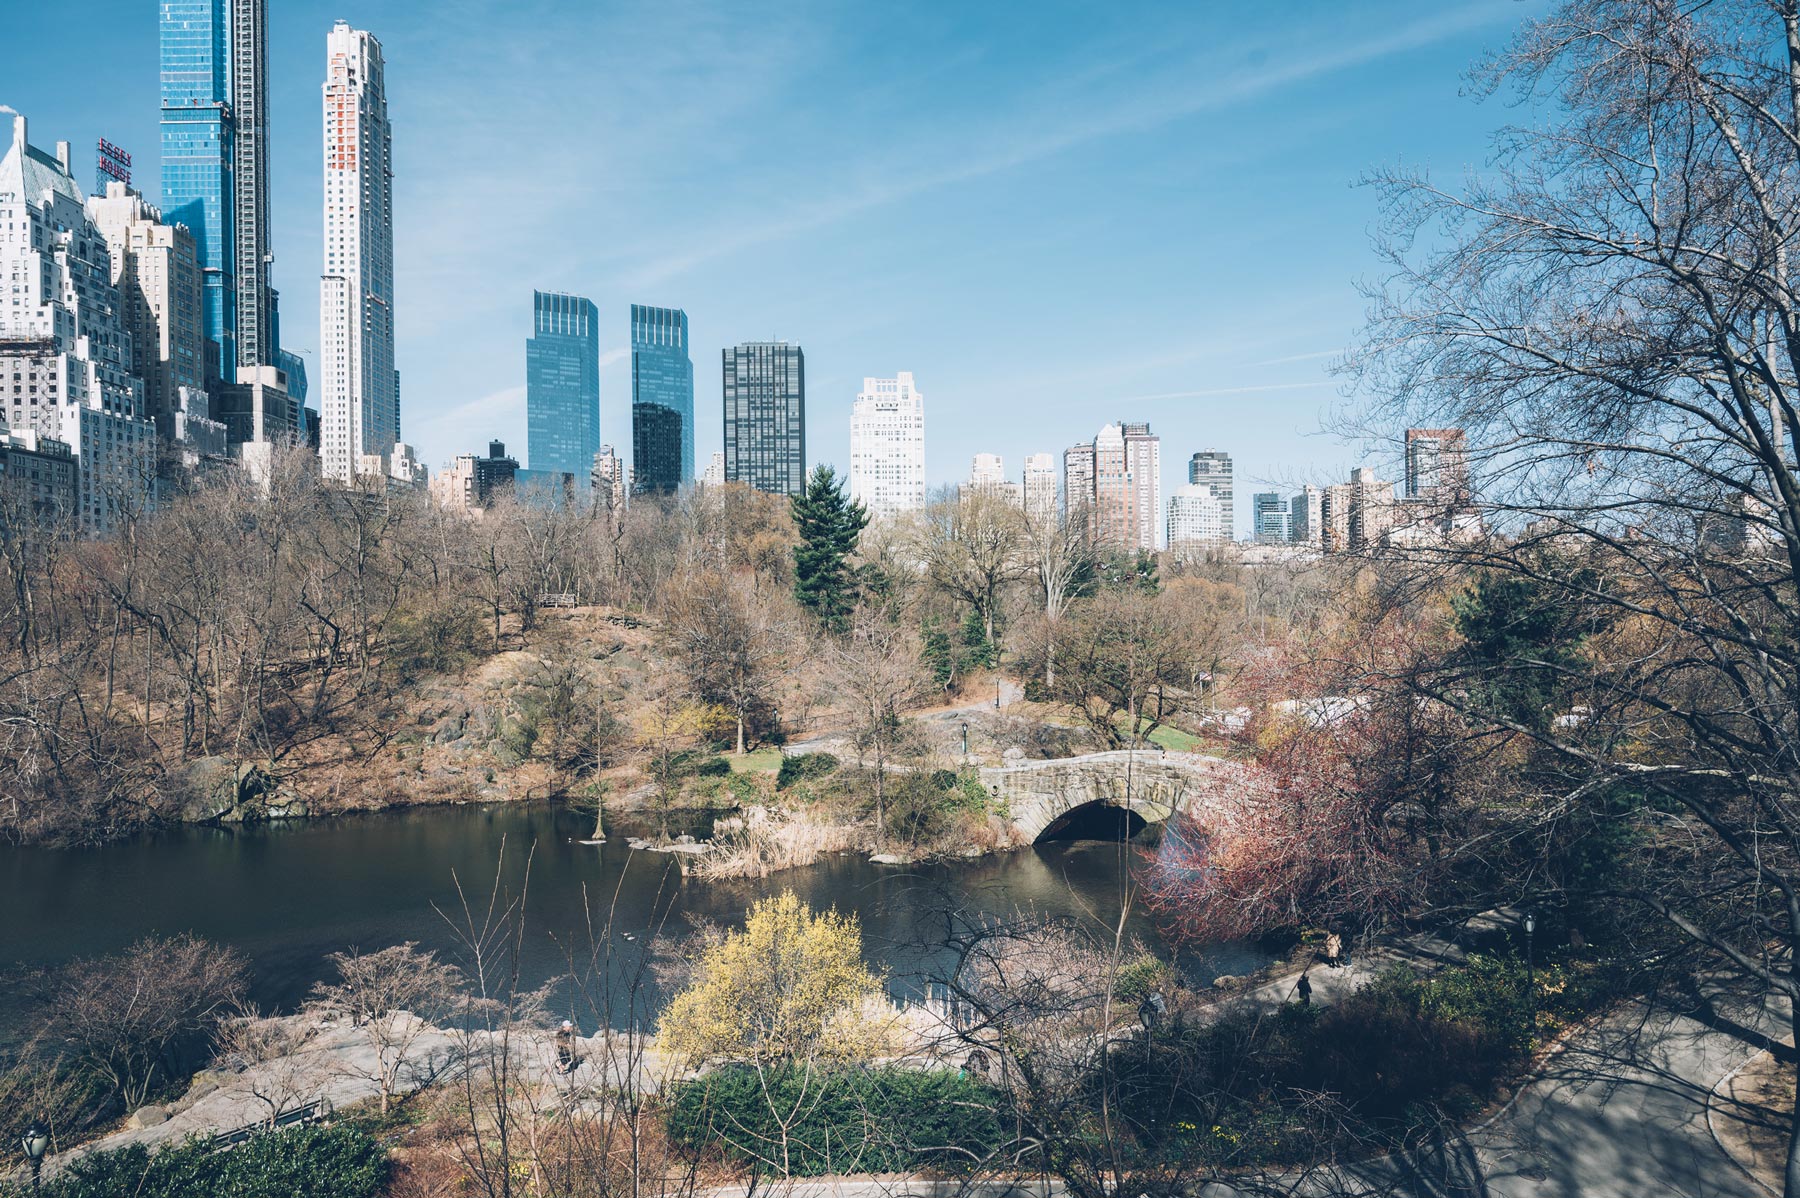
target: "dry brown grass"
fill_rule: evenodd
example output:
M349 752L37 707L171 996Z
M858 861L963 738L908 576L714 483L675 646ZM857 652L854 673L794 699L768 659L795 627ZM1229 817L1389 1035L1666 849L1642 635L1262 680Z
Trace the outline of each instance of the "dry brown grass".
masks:
M863 848L871 831L861 824L823 822L811 809L790 810L753 807L746 815L719 821L714 825L713 851L695 860L690 872L704 878L764 877L783 870L811 865L826 854Z

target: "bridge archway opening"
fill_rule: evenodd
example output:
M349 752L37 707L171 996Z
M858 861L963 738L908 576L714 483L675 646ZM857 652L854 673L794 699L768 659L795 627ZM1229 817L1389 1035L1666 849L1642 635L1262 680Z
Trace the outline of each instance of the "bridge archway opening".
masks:
M1148 826L1147 821L1135 811L1103 801L1093 801L1076 806L1055 819L1036 837L1034 843L1087 840L1123 841L1133 839Z

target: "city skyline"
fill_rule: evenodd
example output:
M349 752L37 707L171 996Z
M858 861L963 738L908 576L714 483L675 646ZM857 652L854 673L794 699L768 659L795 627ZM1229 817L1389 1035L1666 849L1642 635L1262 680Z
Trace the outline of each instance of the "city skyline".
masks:
M1168 6L1131 16L1074 8L1012 47L1018 10L926 6L902 56L885 13L776 32L725 6L707 6L719 37L691 39L678 15L549 12L537 28L481 2L428 20L409 3L361 14L299 0L268 13L274 283L284 293L282 339L318 366L312 263L319 261L316 41L340 14L372 23L386 46L396 129L398 360L408 382L406 433L434 468L494 437L525 444L524 382L514 348L530 327L515 298L534 287L589 294L601 309L602 391L630 393L628 303L646 300L684 307L699 354L777 331L809 346L809 455L847 472L851 407L861 379L907 368L930 382L939 419L926 461L928 486L957 483L973 451L1058 452L1111 412L1155 422L1166 443L1164 489L1181 484L1180 461L1203 445L1231 449L1247 486L1338 478L1363 454L1315 433L1340 384L1326 370L1360 323L1363 304L1351 281L1377 269L1366 240L1375 198L1353 186L1365 171L1396 161L1453 173L1485 159L1490 113L1455 101L1466 64L1507 35L1521 10L1507 0L1457 6L1385 2L1351 15L1321 4L1233 19ZM48 63L19 62L0 101L29 114L44 138L71 140L84 160L98 135L133 151L152 203L159 112L156 8L137 1L97 4L92 63L105 88L58 88ZM491 189L515 185L520 152L550 163L517 218L528 237L560 244L562 226L630 229L540 263L453 234L479 226ZM586 47L602 85L589 120L545 102L572 67L516 68L527 45ZM773 124L799 186L770 167L738 169L724 129L740 115ZM697 460L720 448L718 378L702 369L696 385ZM896 97L878 83L896 55L931 75L930 101ZM628 453L631 414L623 403L603 412L601 438ZM768 251L791 258L773 287L746 264ZM50 36L54 15L33 9L17 16L22 38ZM853 133L871 118L889 122L894 136L875 152ZM485 98L474 120L447 118L472 91ZM1025 443L1012 431L1027 414L1044 435ZM707 178L729 167L734 184L725 200ZM722 96L698 84L730 78ZM1095 293L1131 301L1097 308Z

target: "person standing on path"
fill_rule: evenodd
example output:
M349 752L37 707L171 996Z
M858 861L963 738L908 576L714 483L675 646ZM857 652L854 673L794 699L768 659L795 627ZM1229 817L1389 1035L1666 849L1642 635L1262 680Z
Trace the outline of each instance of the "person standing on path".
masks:
M557 1057L557 1073L565 1075L571 1072L575 1064L574 1041L575 1037L574 1026L570 1020L564 1020L555 1035L555 1045Z
M1327 935L1325 942L1325 955L1328 966L1333 969L1339 968L1341 963L1342 941L1341 937L1337 932L1332 932Z
M1298 980L1296 990L1301 1006L1311 1006L1312 988L1307 972L1303 971Z

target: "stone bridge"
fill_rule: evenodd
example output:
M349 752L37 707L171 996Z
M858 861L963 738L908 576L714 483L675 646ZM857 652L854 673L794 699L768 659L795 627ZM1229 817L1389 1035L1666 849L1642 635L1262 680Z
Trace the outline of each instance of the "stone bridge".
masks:
M1029 761L980 769L981 780L990 793L1007 804L1010 819L1025 842L1055 837L1072 819L1109 808L1129 813L1130 829L1164 822L1177 811L1194 813L1233 781L1235 766L1224 758L1184 753L1163 753L1155 749L1111 751L1050 760Z

